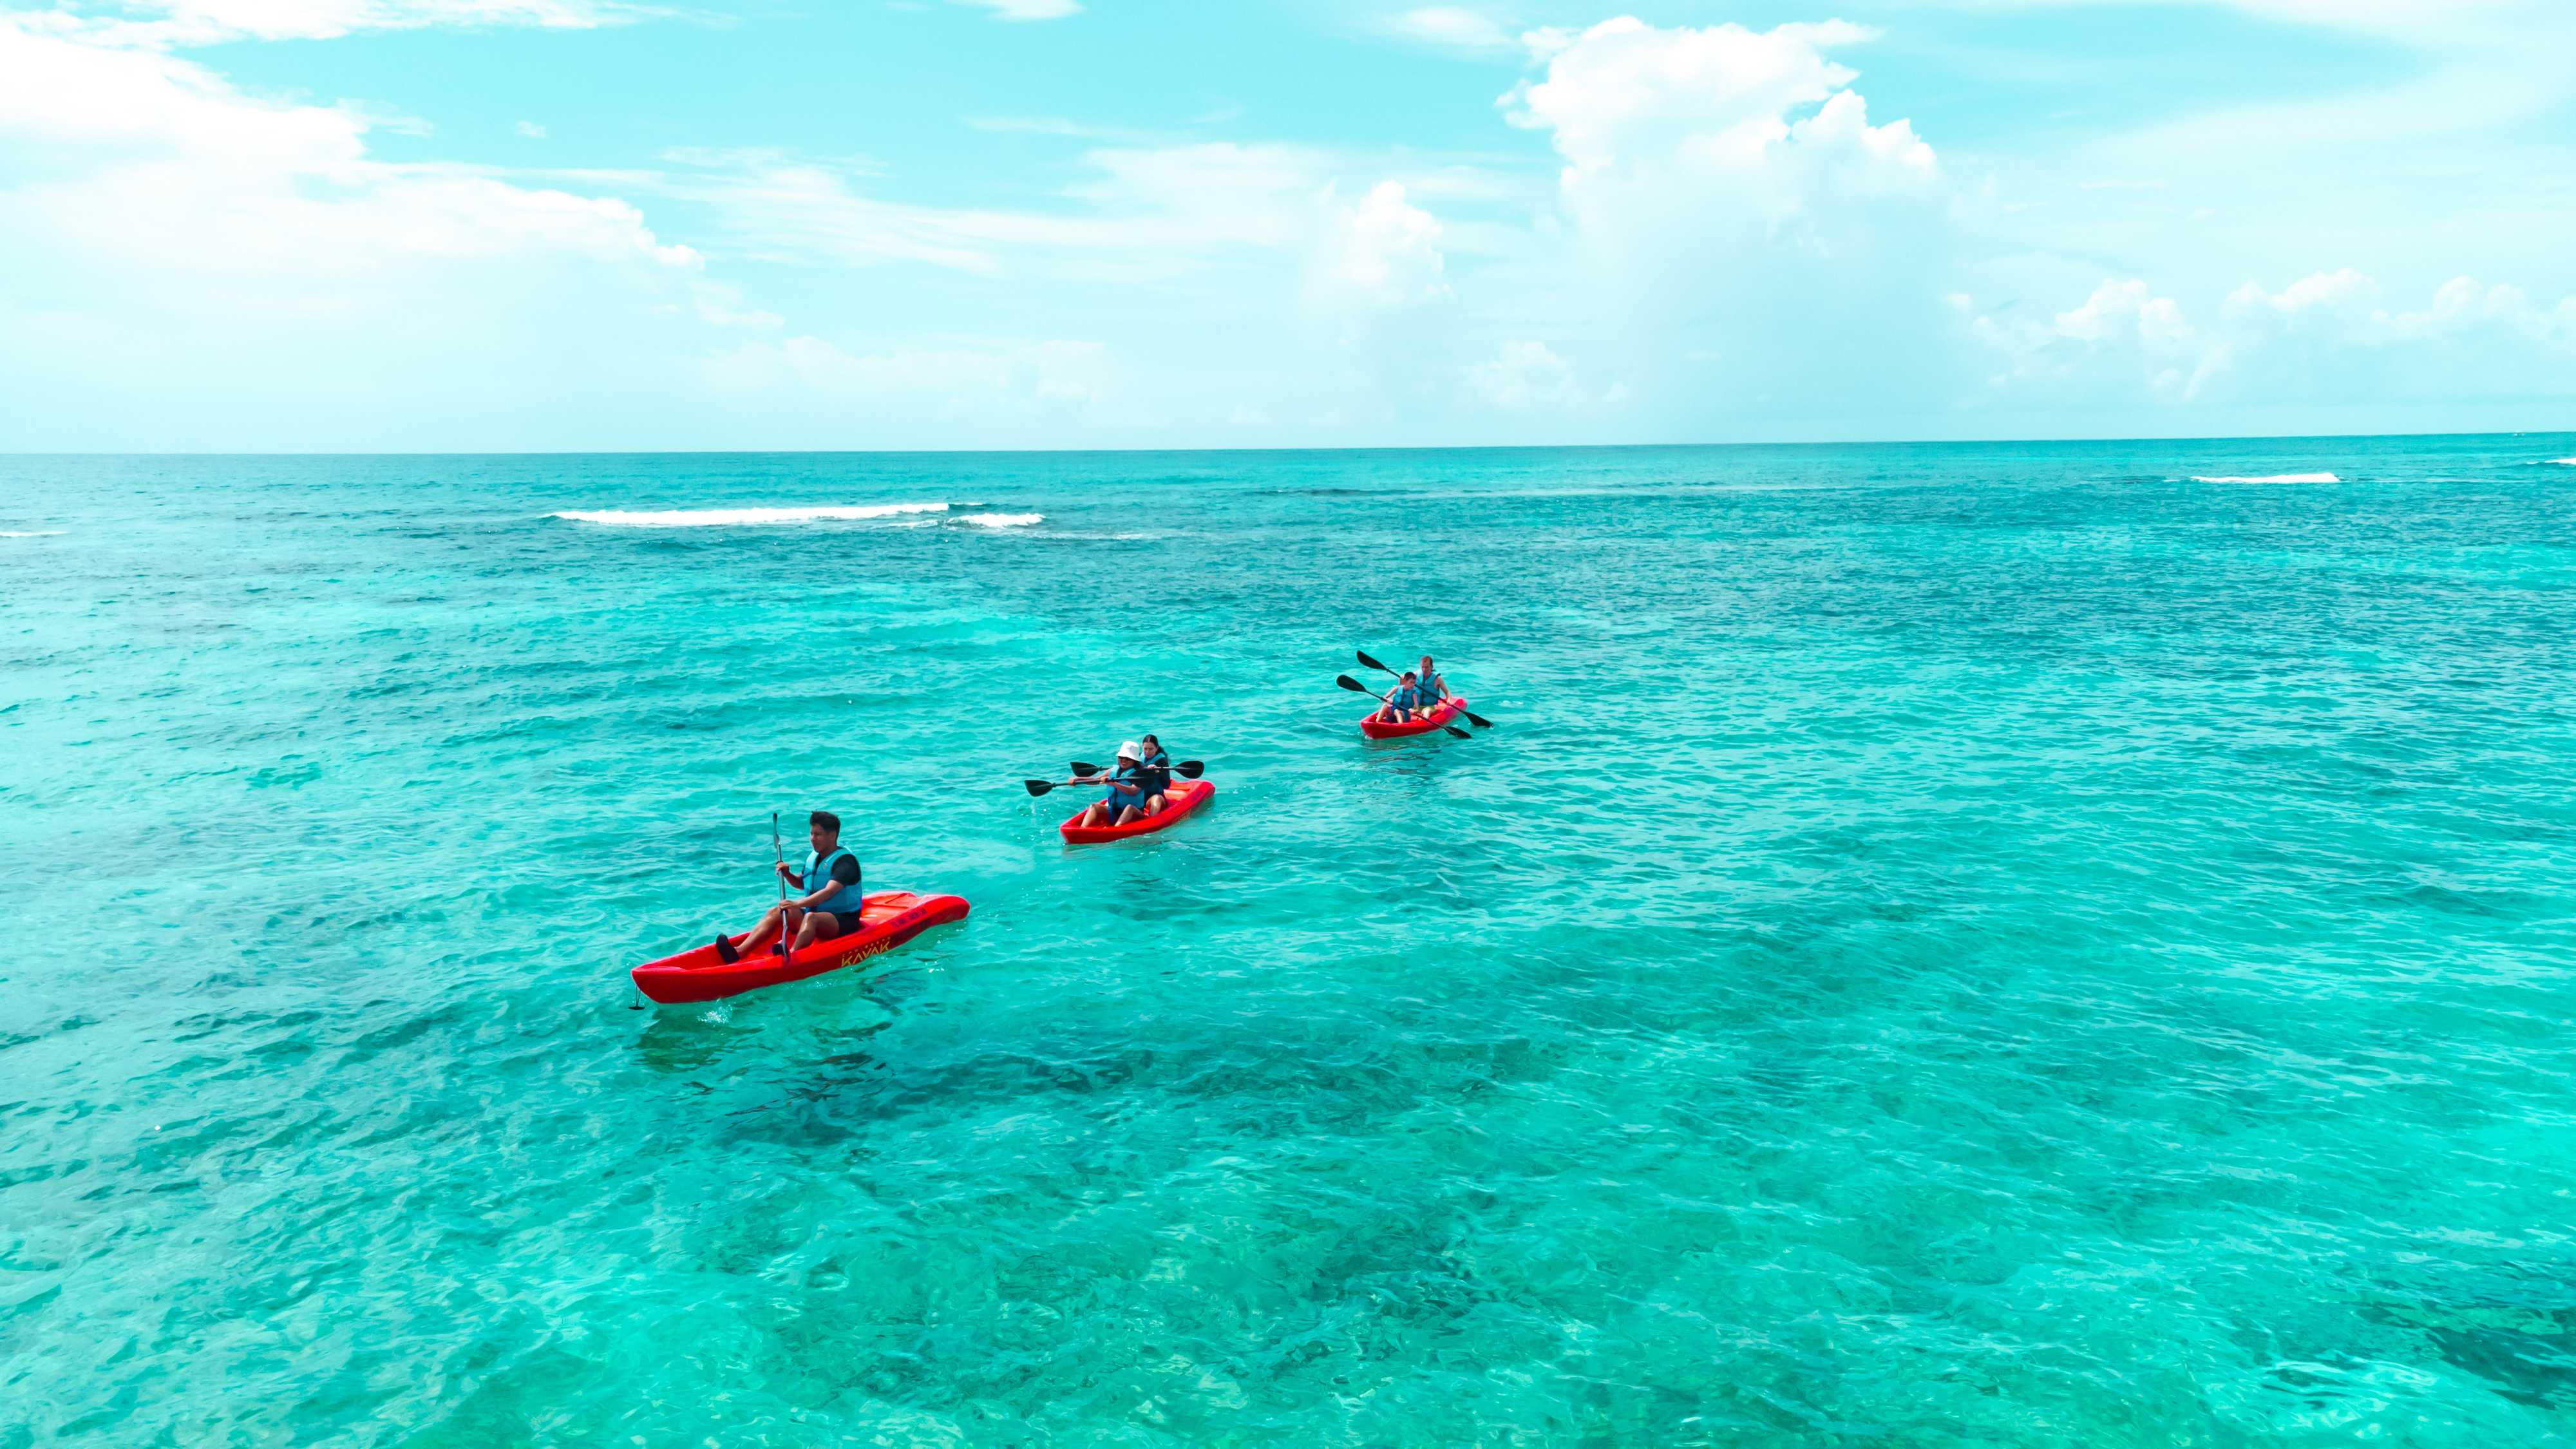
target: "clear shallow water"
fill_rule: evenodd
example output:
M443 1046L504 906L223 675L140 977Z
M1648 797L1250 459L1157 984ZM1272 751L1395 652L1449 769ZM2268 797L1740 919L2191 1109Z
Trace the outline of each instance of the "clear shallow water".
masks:
M0 459L0 1010L0 1444L2175 1444L2564 1442L2576 1432L2576 804L2576 479L2556 438L1431 454L377 459ZM630 1011L624 967L746 921L767 901L770 811L846 813L872 882L965 893L970 922L856 971L707 1008ZM1017 784L1149 727L1213 768L1215 805L1150 841L1069 851ZM1333 678L1352 650L1437 652L1495 732L1365 747ZM947 509L651 528L550 516L876 508ZM2329 472L2337 484L2197 484Z

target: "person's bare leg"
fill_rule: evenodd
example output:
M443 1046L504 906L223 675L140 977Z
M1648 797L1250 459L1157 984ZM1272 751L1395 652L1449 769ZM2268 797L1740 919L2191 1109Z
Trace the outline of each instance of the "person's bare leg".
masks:
M740 952L749 952L766 944L776 933L779 927L783 906L772 906L764 914L760 921L735 949Z
M806 913L798 934L796 949L801 949L817 941L831 939L844 933L834 913L816 911Z
M791 942L795 939L804 921L810 918L811 913L800 907L788 906L784 908L779 930L771 944L773 949L793 950Z
M1080 821L1080 828L1097 828L1106 822L1107 814L1107 806L1100 802L1094 802L1084 813Z

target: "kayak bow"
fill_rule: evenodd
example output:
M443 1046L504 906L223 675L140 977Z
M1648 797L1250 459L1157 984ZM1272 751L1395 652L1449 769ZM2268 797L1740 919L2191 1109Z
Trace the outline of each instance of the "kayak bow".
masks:
M1428 714L1403 723L1382 722L1372 718L1364 718L1359 729L1369 739L1397 738L1428 733L1444 728L1465 709L1468 702L1463 696L1450 696Z
M636 988L657 1003L674 1004L716 1000L763 987L791 982L851 966L901 945L931 927L963 919L969 912L968 902L959 896L895 891L870 894L863 899L860 930L803 947L783 958L764 948L729 964L721 961L712 943L631 969ZM737 949L749 933L730 938Z
M1214 793L1213 782L1202 779L1175 783L1167 792L1165 810L1125 826L1083 827L1078 823L1082 817L1080 812L1060 825L1060 833L1067 844L1078 844L1106 842L1157 831L1177 822L1204 804Z

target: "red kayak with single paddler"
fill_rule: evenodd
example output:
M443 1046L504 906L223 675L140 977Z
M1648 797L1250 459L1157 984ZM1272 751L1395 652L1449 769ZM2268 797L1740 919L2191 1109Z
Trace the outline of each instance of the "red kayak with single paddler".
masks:
M1468 702L1465 697L1453 695L1441 701L1439 705L1427 713L1419 713L1411 720L1401 723L1379 720L1373 715L1360 723L1361 734L1370 739L1397 738L1428 733L1442 729L1465 710Z
M961 920L969 914L969 902L955 895L890 891L865 895L859 930L803 947L784 957L766 949L745 954L733 963L722 962L713 943L633 968L631 974L637 988L656 1003L673 1004L713 1001L763 987L796 981L848 967L895 948L934 926ZM748 933L730 938L738 950Z
M1204 805L1214 792L1213 782L1202 779L1176 782L1167 790L1165 808L1157 813L1126 825L1087 827L1081 825L1082 814L1078 813L1060 826L1060 834L1068 845L1107 842L1158 831L1172 825Z

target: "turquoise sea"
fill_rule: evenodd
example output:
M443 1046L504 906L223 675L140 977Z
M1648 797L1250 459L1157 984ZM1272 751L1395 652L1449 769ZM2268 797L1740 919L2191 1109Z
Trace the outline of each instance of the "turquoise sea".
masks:
M0 459L0 1445L2538 1445L2576 1442L2576 475L2576 436L2177 443L1263 454ZM706 1007L633 1010L626 967L748 923L771 897L770 814L842 811L871 883L961 892L972 919L855 970ZM1210 767L1215 804L1151 839L1068 850L1054 828L1078 801L1020 788L1148 728ZM1491 732L1364 745L1352 652L1437 655Z

